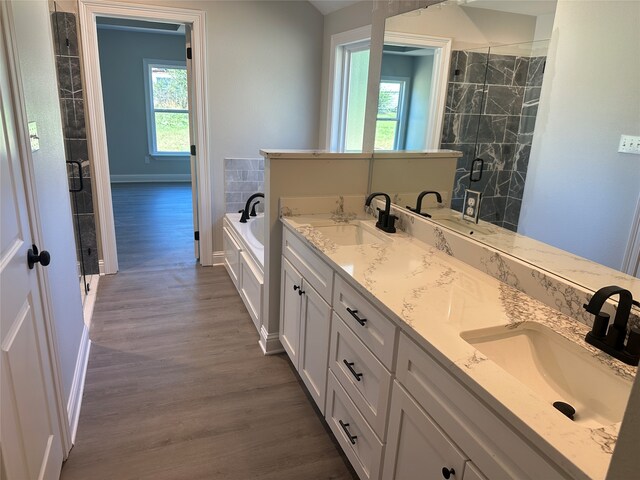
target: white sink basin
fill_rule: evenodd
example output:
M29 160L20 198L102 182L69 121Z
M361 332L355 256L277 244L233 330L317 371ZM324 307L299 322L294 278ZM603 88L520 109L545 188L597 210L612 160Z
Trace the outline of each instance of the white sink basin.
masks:
M556 400L570 404L576 411L574 421L588 427L598 428L604 425L610 425L621 421L628 401L632 382L615 375L613 371L593 357L589 351L559 335L549 328L534 322L525 322L516 328L498 327L462 332L461 337L502 368L531 389L551 406Z
M335 243L342 246L361 245L379 243L386 243L390 241L384 234L378 233L374 228L359 222L344 224L320 225L313 225L313 227Z

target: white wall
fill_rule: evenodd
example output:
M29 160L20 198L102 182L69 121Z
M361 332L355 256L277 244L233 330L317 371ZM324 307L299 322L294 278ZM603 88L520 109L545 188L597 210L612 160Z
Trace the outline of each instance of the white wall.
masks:
M439 36L453 39L452 46L453 50L467 49L495 45L528 42L533 39L536 26L536 17L469 7L461 7L452 4L439 7L438 4L421 11L420 15L401 15L389 18L386 23L386 29L391 31Z
M54 53L53 49L51 21L47 1L42 0L26 2L12 2L13 18L15 26L17 49L28 122L37 121L40 149L33 153L33 161L38 202L38 211L44 244L37 247L50 251L52 263L46 268L57 340L63 387L63 399L68 402L70 395L84 326L79 282L76 265L77 261L67 176Z
M98 37L102 86L108 143L110 175L188 175L190 171L190 156L149 158L146 164L145 160L149 154L147 134L147 123L143 63L143 59L185 61L186 52L185 35L137 32L98 28Z
M640 156L617 153L620 134L640 134L640 3L623 1L595 1L579 2L559 0L538 113L523 200L519 232L616 269L621 267L640 190Z
M432 99L430 97L433 77L433 65L434 59L433 55L415 57L414 66L414 73L409 110L409 117L407 123L407 128L405 146L405 150L420 150L424 149L425 143L425 133L428 127L428 115Z

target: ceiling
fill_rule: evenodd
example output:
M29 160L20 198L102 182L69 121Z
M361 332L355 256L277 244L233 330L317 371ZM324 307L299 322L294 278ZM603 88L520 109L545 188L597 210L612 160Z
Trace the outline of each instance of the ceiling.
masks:
M511 13L526 15L536 16L555 13L557 0L468 0L465 2L457 2L466 7L480 8L501 11Z
M361 0L309 0L310 3L319 11L324 15L334 12L341 9L359 2Z

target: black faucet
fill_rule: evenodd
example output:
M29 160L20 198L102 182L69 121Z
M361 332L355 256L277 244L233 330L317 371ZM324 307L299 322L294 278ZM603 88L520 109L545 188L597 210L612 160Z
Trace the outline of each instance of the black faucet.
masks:
M372 201L374 197L379 196L385 196L385 210L378 208L378 220L375 226L387 233L395 233L396 229L394 225L397 217L391 214L390 213L391 200L389 195L385 193L381 192L376 192L369 195L366 200L365 206L370 206Z
M637 366L640 359L640 329L633 327L629 330L627 339L627 327L632 305L640 306L638 302L633 300L631 292L618 286L610 286L602 288L595 293L588 304L583 305L587 312L596 316L591 332L587 333L585 341L590 344L627 364ZM613 295L619 295L619 301L618 306L613 324L609 326L610 314L600 312L605 302Z
M424 197L430 194L435 194L438 204L442 204L442 197L440 193L436 191L422 191L417 198L417 203L415 209L409 206L406 206L407 209L413 212L423 216L427 218L431 218L431 215L427 213L421 213L422 202Z
M252 211L251 206L251 202L256 198L264 198L264 193L253 193L248 199L245 205L245 208L238 213L242 213L240 220L240 223L246 223L249 218L251 211L251 216L256 216L255 211L255 204Z

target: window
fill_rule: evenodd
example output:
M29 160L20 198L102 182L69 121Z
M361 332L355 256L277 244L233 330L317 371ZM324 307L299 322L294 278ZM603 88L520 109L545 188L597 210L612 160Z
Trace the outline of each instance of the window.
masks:
M150 155L158 156L180 156L189 155L190 147L188 101L187 76L185 62L152 61L145 59L145 84L147 96L147 118Z
M405 100L406 80L386 79L383 78L380 83L378 107L378 111L376 121L375 150L398 150L402 148L403 118L405 107Z

